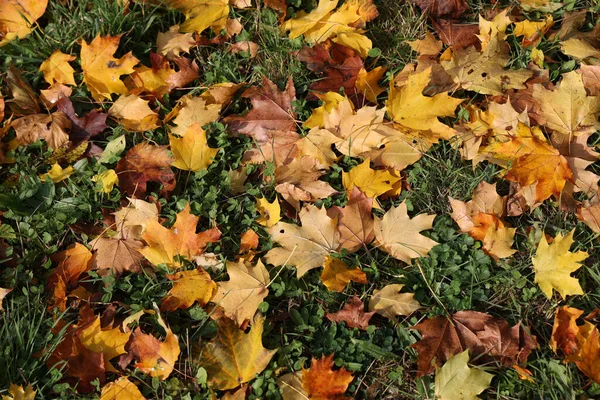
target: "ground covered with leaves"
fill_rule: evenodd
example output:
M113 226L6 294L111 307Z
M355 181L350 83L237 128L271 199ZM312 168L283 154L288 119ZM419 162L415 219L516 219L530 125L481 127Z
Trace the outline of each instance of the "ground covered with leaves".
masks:
M0 365L0 393L3 399L466 399L580 399L600 397L600 213L598 145L600 141L600 6L593 0L534 0L512 1L419 0L401 1L353 0L0 0Z

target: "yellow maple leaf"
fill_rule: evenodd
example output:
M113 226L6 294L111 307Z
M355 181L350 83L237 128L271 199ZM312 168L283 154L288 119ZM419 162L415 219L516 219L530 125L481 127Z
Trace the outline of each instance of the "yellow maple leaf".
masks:
M97 316L90 325L79 332L79 337L83 345L88 349L94 352L103 354L105 362L125 353L125 346L129 340L131 333L123 333L118 326L111 329L101 329L100 316ZM109 363L105 363L108 369Z
M102 187L102 192L109 194L113 190L114 186L118 184L119 180L118 181L118 176L112 168L103 172L92 177L92 182L100 182Z
M231 389L251 380L266 368L270 360L277 350L268 350L262 346L262 337L265 318L258 313L254 318L249 333L240 330L237 324L227 318L217 321L218 329L217 337L209 342L204 342L197 355L197 363L207 371L209 385L214 389L223 390Z
M365 58L372 45L371 40L362 34L362 30L358 28L378 15L376 7L372 4L372 0L355 0L347 1L336 10L339 0L319 0L317 7L309 13L299 12L296 17L288 20L281 27L281 31L290 31L289 36L293 38L303 35L308 42L319 43L330 39L355 50Z
M25 38L33 29L33 25L45 12L48 2L47 0L0 0L0 47L5 45L16 38Z
M588 257L588 253L581 251L574 253L570 252L569 250L574 241L573 239L574 229L563 237L561 233L556 236L551 244L548 243L543 233L536 252L536 256L532 258L533 267L535 271L535 281L547 298L551 298L553 289L557 290L564 299L568 295L580 295L584 294L582 289L577 279L570 276L571 273L577 270L581 267L580 263Z
M226 317L231 319L241 327L246 321L252 320L257 310L260 303L265 299L269 292L267 286L270 281L269 273L260 259L254 267L243 259L237 262L227 262L226 267L230 279L227 281L217 282L218 290L212 301L220 307Z
M554 90L549 90L539 83L533 85L533 98L540 104L540 114L543 115L545 126L550 129L561 134L572 136L576 136L594 132L600 128L598 117L600 113L600 96L587 96L582 77L576 70L562 75L563 77L561 81Z
M400 284L391 284L374 291L368 306L370 311L374 311L385 317L395 321L397 316L407 316L411 314L415 311L421 308L420 303L414 299L414 293L401 293L402 288L406 285Z
M212 228L197 235L196 228L199 218L190 213L190 207L188 203L183 210L177 214L176 222L171 229L166 228L156 221L151 219L147 220L146 229L142 237L148 245L139 251L155 266L164 263L172 267L178 268L182 266L182 262L174 258L178 256L183 256L189 259L202 253L207 244L215 242L220 239L220 231L216 228Z
M533 75L532 71L525 69L514 70L506 68L510 61L510 54L506 43L497 36L493 36L482 53L473 46L453 52L452 59L441 61L441 65L459 87L482 94L497 95L503 95L506 90L513 89L526 89L525 82Z
M162 300L161 310L172 311L179 309L185 309L190 308L196 301L202 306L207 304L213 297L216 294L217 286L208 273L200 267L193 270L185 271L181 271L174 274L167 274L166 277L175 283L172 288Z
M121 377L115 381L107 384L103 387L101 393L100 400L145 400L145 397L141 393L135 384L130 381L127 377Z
M375 218L375 226L376 242L380 248L394 257L410 265L412 258L422 257L426 256L433 246L439 243L420 234L421 231L431 229L435 215L421 214L411 218L408 215L407 205L404 201L399 206L391 208L382 218Z
M219 148L212 148L208 147L206 133L197 122L189 126L183 137L177 137L174 135L169 135L170 147L174 157L174 161L172 165L180 169L190 171L196 172L207 169L209 165L213 163L213 159L219 150Z
M44 180L46 177L50 178L53 182L57 183L62 181L66 179L76 171L71 165L63 169L58 163L55 163L48 172L48 173L40 175L40 179Z
M61 84L70 85L76 85L74 77L74 69L70 66L68 62L73 61L77 58L74 56L62 53L60 50L56 50L49 58L42 63L39 69L44 75L45 81L51 85L56 82Z
M118 98L108 111L109 115L127 130L131 132L143 132L157 128L159 121L158 114L148 107L148 101L142 99L136 95L123 95Z
M111 99L111 94L127 94L127 89L119 76L132 73L139 60L129 52L119 59L112 56L118 49L120 36L108 36L102 37L98 35L89 45L84 39L81 43L81 65L83 72L83 81L87 86L95 100L100 102Z
M167 4L185 14L186 19L180 28L181 32L195 32L200 33L210 27L216 34L225 28L227 22L227 18L229 14L229 0L169 0Z
M405 85L398 88L394 87L394 79L390 80L390 86L389 97L387 103L387 110L394 122L408 128L425 131L429 130L439 137L444 139L448 139L455 135L455 130L439 121L437 117L455 117L455 108L465 100L451 97L448 93L440 93L430 97L423 95L423 91L429 85L432 69L428 68L421 72L412 74L408 78L408 80Z
M387 69L386 67L381 67L381 66L367 72L363 67L359 72L356 81L355 86L358 92L362 93L366 98L368 100L373 103L377 103L377 98L385 89L380 86L378 82L380 81Z
M370 160L366 159L363 163L351 169L348 173L342 171L342 182L347 191L351 191L355 187L359 188L367 197L375 198L395 188L395 184L400 182L401 178L393 175L387 170L374 170L370 168Z
M364 284L368 282L366 275L360 268L350 268L344 261L328 256L325 261L323 270L320 278L324 285L331 291L342 292L348 283L351 281Z
M11 383L10 388L9 386L8 392L10 396L3 395L1 400L35 400L36 392L30 384L25 388L20 385L18 385Z
M300 277L310 270L322 266L327 256L338 249L340 245L340 234L337 228L337 218L331 219L324 208L319 209L312 204L301 209L299 216L302 226L288 223L280 222L270 228L269 232L274 241L282 246L270 250L265 256L266 262L276 265L290 265L297 267L297 276Z
M265 198L257 198L256 203L257 209L260 214L259 218L257 218L256 222L266 227L271 227L277 223L281 220L281 215L280 217L281 209L280 204L277 198L271 203Z
M323 103L323 105L313 109L311 115L303 124L304 127L311 129L317 127L322 129L325 125L325 116L328 114L342 102L348 102L350 109L353 107L346 97L334 92L328 92L324 94L316 93L315 94Z
M451 356L441 368L436 369L435 384L435 388L436 398L440 400L475 400L479 398L476 396L489 387L494 376L478 368L470 368L467 364L469 360L469 350L467 349L461 353Z

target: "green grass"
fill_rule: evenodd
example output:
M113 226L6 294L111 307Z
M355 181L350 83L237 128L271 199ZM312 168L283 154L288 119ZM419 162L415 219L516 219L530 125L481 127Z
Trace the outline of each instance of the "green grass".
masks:
M259 309L273 319L264 336L265 347L280 349L267 368L251 381L251 399L280 399L276 379L284 372L308 367L311 357L335 353L336 366L345 366L355 377L346 394L357 399L434 399L433 376L415 379L416 352L408 347L419 338L411 327L426 317L472 309L530 326L542 346L533 353L527 366L535 375L535 383L519 380L513 369L488 367L496 374L492 386L482 397L488 399L550 399L597 398L600 388L578 372L574 365L564 365L548 346L557 300L547 300L535 284L530 258L535 252L535 241L527 227L553 235L576 229L577 249L591 253L586 265L577 274L587 295L572 299L571 305L590 311L600 305L600 260L596 233L549 201L528 215L506 219L517 230L515 247L519 252L508 261L494 262L481 248L481 243L460 232L449 216L449 196L466 202L479 183L499 180L500 168L485 162L476 165L462 159L455 143L441 141L404 172L408 186L398 199L382 201L385 210L406 200L411 214L437 214L433 229L426 234L439 243L428 256L408 267L377 248L341 255L348 264L362 267L371 283L367 285L351 284L343 294L327 291L320 279L320 270L313 270L299 280L292 268L273 268L269 294ZM16 263L0 259L0 287L15 287L3 302L5 310L0 319L0 392L12 383L35 385L40 399L85 398L61 380L61 370L46 367L43 352L57 345L63 333L54 326L59 315L69 321L77 321L77 310L67 310L64 316L48 309L44 285L52 264L49 257L74 242L87 242L91 239L76 224L100 224L104 213L121 208L121 193L99 194L90 178L104 168L94 160L82 160L75 164L78 173L62 183L42 182L37 175L48 170L49 149L41 141L15 152L16 163L0 167L1 188L0 208L3 212L0 233ZM183 20L184 15L161 6L132 2L128 14L114 1L83 1L51 2L39 28L26 38L0 48L0 70L4 72L11 63L21 69L36 91L45 86L38 65L57 49L78 56L81 40L89 41L97 35L123 35L117 57L131 50L146 66L158 33ZM262 180L257 167L250 167L244 194L231 193L226 172L241 166L243 152L252 146L249 138L232 138L220 122L207 127L210 146L221 148L209 170L196 173L177 171L178 185L171 197L159 199L164 225L170 225L186 203L199 218L201 230L216 224L222 232L222 240L207 249L230 261L238 254L241 234L251 227L259 233L262 251L274 246L264 228L257 224L255 197L275 198L273 184ZM251 40L260 46L257 57L227 52L224 46L199 46L190 55L200 67L200 77L189 91L199 93L207 86L225 81L258 86L264 75L282 87L289 76L293 76L298 99L296 105L300 120L304 120L318 103L306 100L310 84L319 78L294 56L305 44L302 38L291 39L279 31L276 13L262 7L235 11L245 28L235 40ZM195 345L214 336L217 328L201 306L168 314L167 321L180 339L183 360L170 378L162 382L135 371L130 377L149 399L212 399L204 373L191 361ZM376 56L364 60L368 69L381 65L389 68L386 80L416 58L405 41L422 38L431 24L411 2L378 1L379 17L368 25ZM390 283L402 283L424 306L423 311L394 323L376 315L368 331L360 331L323 319L326 312L335 312L354 293L366 300L372 291ZM119 277L91 275L85 283L96 288L101 295L96 306L103 311L112 303L123 315L158 304L172 284L159 272ZM166 128L140 134L126 134L128 148L145 141L168 144ZM360 162L347 156L323 178L341 190L341 173ZM84 85L78 86L73 95L79 113L95 108ZM572 1L572 8L600 12L600 6L593 0ZM514 66L526 65L528 54L514 40ZM96 141L101 146L124 132L112 122L110 130ZM313 8L316 1L288 1L291 12ZM185 90L167 95L161 111L163 117ZM249 104L238 98L225 112L233 114L245 112ZM493 2L473 0L470 21ZM555 42L541 44L547 55L563 59ZM154 318L143 319L144 328L160 335L161 329ZM336 195L318 204L344 205L344 195ZM555 79L564 71L562 63L552 72ZM497 1L495 9L517 2ZM212 278L224 280L226 274L219 270ZM151 187L150 195L158 199L158 188ZM507 184L498 187L506 195Z

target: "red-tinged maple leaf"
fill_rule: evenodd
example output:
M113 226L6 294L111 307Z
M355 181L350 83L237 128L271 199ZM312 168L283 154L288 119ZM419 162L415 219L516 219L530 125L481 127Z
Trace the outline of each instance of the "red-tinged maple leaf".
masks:
M324 44L318 44L313 47L304 47L298 54L298 59L303 62L307 63L307 68L314 72L323 76L323 78L311 84L310 89L314 91L324 93L332 91L337 93L343 87L345 95L359 108L364 104L364 96L356 88L356 83L359 73L364 66L362 58L352 49L336 43L328 42ZM312 94L308 98L316 99L316 95Z
M456 50L466 48L473 45L477 47L480 46L480 42L476 35L480 34L480 29L478 24L457 24L446 20L440 19L432 21L434 28L438 35L441 41L450 46Z
M412 3L417 5L421 9L423 13L427 13L433 20L443 17L451 19L459 19L469 8L468 4L463 0L411 0Z
M243 92L243 97L250 99L252 109L246 114L242 116L230 116L223 119L223 123L228 124L228 128L232 131L250 136L260 142L264 142L269 140L268 131L296 131L296 123L295 119L297 115L293 108L292 103L295 99L295 90L292 77L289 78L286 87L284 91L280 91L276 84L263 76L262 88L252 87Z
M418 377L431 373L436 365L440 366L452 356L468 349L479 362L496 361L508 366L525 362L532 350L538 346L535 336L531 335L526 328L520 324L510 327L507 321L493 317L489 314L473 311L460 311L449 317L439 316L428 319L414 327L422 336L422 340L410 346L418 351Z
M142 199L146 194L148 182L156 182L163 185L160 193L165 196L175 188L176 184L175 175L171 168L173 162L173 158L170 154L166 146L154 146L147 143L140 143L133 147L128 152L118 163L115 169L118 175L120 188L130 196L135 196Z
M163 380L167 378L173 370L180 353L180 348L178 338L159 315L159 323L166 333L164 340L162 341L150 334L143 333L139 327L132 333L132 338L129 342L126 347L130 357L134 358L137 362L134 366L150 376Z
M66 298L68 291L75 288L80 277L84 272L88 270L90 262L92 258L92 253L82 244L77 243L72 247L54 255L50 258L59 265L53 270L48 279L47 290L51 292L53 297L53 304L50 308L57 306L63 312L66 308Z
M377 311L365 312L363 303L358 296L353 296L344 306L342 309L335 313L327 313L326 318L331 321L336 322L344 322L350 328L358 328L362 330L366 330L369 324L370 319Z
M58 100L57 105L58 110L66 114L72 122L71 133L70 131L69 138L71 142L78 143L85 141L101 133L108 128L106 121L108 114L94 110L93 110L84 115L83 118L78 117L76 113L71 100L67 97L63 97Z
M310 369L302 369L302 385L307 394L309 399L316 400L344 400L350 398L343 396L353 378L352 374L344 368L337 370L331 370L334 364L333 360L334 354L328 356L324 356L320 359L312 359Z
M374 222L372 214L373 199L368 197L355 186L348 194L348 202L344 207L334 206L328 210L328 215L332 218L338 218L338 229L340 233L340 240L341 246L351 252L357 251L358 249L371 243L375 239Z

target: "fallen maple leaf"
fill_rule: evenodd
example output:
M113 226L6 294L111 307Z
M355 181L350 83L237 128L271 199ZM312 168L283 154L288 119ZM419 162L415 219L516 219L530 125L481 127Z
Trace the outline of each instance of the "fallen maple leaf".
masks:
M20 145L25 146L33 143L38 140L42 139L46 141L49 147L54 149L58 149L63 145L68 142L69 138L68 132L71 128L71 121L64 112L58 111L52 114L34 114L26 116L13 120L10 126L15 130L16 134L15 141Z
M463 0L411 0L411 3L416 4L422 11L422 12L427 14L433 19L437 19L442 17L446 17L450 19L459 19L469 8L468 4Z
M329 217L338 219L338 228L340 235L339 241L342 248L346 249L350 252L354 252L361 248L366 246L372 242L375 238L374 221L372 214L373 199L368 197L356 187L347 193L348 199L345 207L335 206L327 210Z
M275 225L281 220L281 215L280 217L281 210L279 202L276 197L273 202L269 202L265 197L256 199L257 210L260 215L256 222L264 226L269 228Z
M552 130L565 135L575 136L593 132L599 129L598 115L600 114L600 96L587 96L583 81L582 75L575 71L563 74L561 81L554 90L548 90L541 84L537 83L533 85L533 99L537 101L540 107L542 115L544 119L543 125Z
M167 334L162 342L152 335L143 333L139 327L131 334L131 338L126 348L130 356L134 358L137 362L134 367L151 376L163 380L169 377L173 370L180 353L179 339L166 324L158 312L158 322Z
M435 215L421 214L411 219L408 215L407 210L407 206L405 201L398 206L391 208L381 219L376 217L374 226L376 238L376 242L379 248L396 258L410 265L412 258L422 257L426 256L431 249L438 243L420 234L421 231L431 229ZM402 230L397 228L402 226Z
M588 257L588 253L581 251L574 253L570 252L569 250L574 241L573 239L574 229L565 236L559 233L549 245L544 234L542 236L535 255L532 259L533 267L535 271L535 281L547 298L551 298L553 289L557 290L564 299L568 295L583 295L584 293L577 279L570 276L571 273L577 270L581 267L581 263Z
M206 170L213 160L220 148L211 148L208 146L206 133L196 121L195 123L188 127L184 135L180 138L173 135L169 136L170 145L174 158L173 166L183 170L198 172L202 170Z
M318 161L311 157L305 156L299 159L295 159L288 164L277 167L275 171L275 180L277 184L274 189L291 205L297 210L300 210L300 201L310 202L330 196L337 192L329 184L318 179L326 172L319 166Z
M86 114L83 118L79 118L75 112L74 108L70 99L65 97L58 99L57 106L58 110L66 114L71 121L71 131L69 135L70 140L76 142L83 142L101 133L109 127L106 124L107 114L93 110Z
M298 54L298 59L302 62L307 63L307 68L314 72L323 76L323 78L311 84L311 90L322 93L333 92L337 93L342 87L344 90L344 94L350 98L357 106L363 103L363 96L357 96L360 92L356 87L356 83L360 72L364 67L363 59L353 50L340 44L330 43L324 44L318 44L312 47L304 47ZM314 97L318 96L315 92Z
M370 311L374 311L383 316L389 319L396 321L396 317L400 315L407 316L421 308L421 306L418 301L414 299L414 293L399 293L405 285L401 284L391 284L374 291L369 303L368 307Z
M74 61L77 57L63 53L59 50L56 50L50 57L41 64L39 69L44 75L44 80L51 85L56 82L61 84L70 85L76 85L74 77L74 69L69 64L70 61Z
M156 39L157 53L171 59L175 57L179 57L180 53L189 53L190 48L196 46L196 41L193 37L193 33L179 33L180 28L178 24L170 27L167 32L159 32Z
M451 97L448 93L438 93L431 97L422 94L429 82L431 75L431 67L421 72L410 75L406 84L399 88L395 88L393 78L390 82L389 97L387 103L387 110L393 120L399 124L408 128L419 130L429 130L439 137L444 139L448 139L455 135L455 130L439 121L438 118L444 116L455 117L455 108L465 100Z
M111 99L111 94L127 94L127 89L124 83L120 80L120 76L132 73L139 60L129 52L119 59L117 59L112 56L117 50L121 36L108 36L102 37L98 35L89 45L84 39L81 43L81 65L83 72L83 81L87 86L93 97L96 101L100 102Z
M217 321L218 329L217 336L212 341L203 343L196 353L198 364L206 370L209 384L213 389L224 390L231 389L251 380L266 368L271 359L278 349L270 350L264 348L262 344L262 337L265 318L258 313L254 318L248 335L239 329L236 323L226 318L221 319Z
M280 91L276 85L265 77L263 77L262 88L253 87L246 90L242 96L251 100L252 110L243 116L230 116L223 119L223 123L228 124L228 128L232 131L250 136L260 141L268 141L267 131L271 130L288 131L293 131L297 128L295 120L296 114L291 103L296 100L294 84L291 76L284 91Z
M148 102L135 95L123 95L116 100L108 111L108 114L127 130L131 132L142 132L155 129L159 126L159 118L157 113L150 109Z
M480 42L477 35L480 31L479 24L457 24L446 20L440 19L432 21L433 26L441 41L456 50L467 48L470 46L480 46Z
M73 246L61 252L55 254L50 258L59 265L51 272L48 279L47 290L52 292L54 303L62 312L66 309L66 299L67 291L76 286L80 276L89 269L89 264L92 258L92 254L83 244L75 243Z
M130 339L131 333L122 333L120 327L106 329L101 327L100 316L96 316L88 326L80 327L77 334L81 344L91 351L103 354L103 358L106 370L116 372L116 371L109 362L113 358L126 353L125 346Z
M257 249L259 245L259 240L260 238L256 232L252 229L249 229L243 233L240 239L240 247L239 254L245 254Z
M164 195L173 190L176 186L175 175L170 167L172 163L172 157L165 146L154 146L144 142L136 145L128 151L126 155L117 164L115 169L118 175L121 189L130 196L145 197L147 188L147 182L151 181L161 183L163 186L160 192Z
M442 61L441 65L459 87L482 94L502 95L509 89L526 89L525 82L534 74L530 71L525 69L513 70L504 68L510 61L510 56L505 43L495 35L481 53L473 47L455 51L451 59L447 61Z
M376 311L365 312L364 308L364 304L356 294L348 301L346 303L343 308L335 313L328 313L324 316L329 320L335 322L344 322L350 328L358 328L365 331L369 325L369 321Z
M360 28L378 15L376 7L372 4L372 0L356 0L352 2L345 3L336 10L335 9L338 4L338 0L319 0L317 7L309 13L299 13L297 17L286 21L281 27L281 31L290 31L290 38L295 38L301 35L310 43L320 43L330 38L334 41L353 48L365 58L372 45L371 40L362 35Z
M229 0L198 0L194 1L184 0L168 0L167 4L185 14L186 19L179 29L183 32L195 32L200 33L210 27L215 33L219 33L225 26L229 12Z
M175 259L175 257L185 257L189 260L196 256L202 254L208 243L213 243L219 240L221 233L217 228L212 228L197 235L196 230L199 218L190 213L190 206L188 203L183 210L177 214L176 220L174 224L170 229L166 228L156 221L152 220L147 220L146 230L142 236L148 245L139 251L155 266L163 263L175 268L180 268L183 264L181 260Z
M434 370L434 364L438 366L445 362L452 356L468 349L479 362L494 360L508 366L526 361L532 350L538 346L535 336L531 335L520 323L510 327L506 321L481 312L471 311L460 311L449 317L441 316L430 318L412 328L418 330L423 339L410 346L418 351L418 376L429 374Z
M557 309L553 329L550 345L555 352L559 349L566 355L565 362L574 362L580 371L586 375L596 383L600 383L600 334L597 326L586 320L583 325L578 325L576 321L583 313L581 310L565 306Z
M261 261L254 266L242 259L236 263L232 262L226 262L227 272L229 276L229 281L217 282L218 289L211 301L221 308L225 316L241 326L247 321L252 320L261 302L265 299L269 292L267 286L270 282L270 278L269 273ZM221 315L214 315L218 317Z
M476 400L478 395L489 387L494 375L488 373L478 368L470 368L467 364L469 360L469 350L466 350L461 353L450 357L442 367L436 370L435 383L435 390L436 398L443 400Z
M139 199L128 198L129 204L114 213L116 226L115 228L120 238L128 239L141 239L142 235L146 228L146 225L149 220L158 221L158 209L156 205Z
M342 182L347 191L351 191L355 186L369 198L375 198L395 189L396 185L400 180L400 177L393 175L388 170L374 170L370 168L370 159L367 158L363 163L353 168L348 172L342 172Z
M90 243L94 251L90 269L98 270L99 274L103 276L113 274L118 277L127 271L137 273L142 272L141 262L143 257L140 251L143 247L143 243L138 240L123 238L117 238L99 237Z
M327 356L323 355L321 359L312 358L310 368L306 369L302 368L302 386L306 392L309 399L320 400L334 399L341 400L350 399L343 395L354 378L351 373L342 367L338 370L332 370L334 363L333 359L334 354Z
M99 400L145 400L145 397L141 393L135 384L130 381L127 377L121 377L113 382L108 383L102 388L101 395Z
M2 396L2 400L35 400L36 392L29 383L25 389L20 385L13 384L12 382L8 390L10 397L5 395Z
M344 261L327 256L324 263L324 268L321 275L321 282L331 291L342 292L350 281L364 284L368 283L366 275L360 268L356 267L351 269Z
M2 0L0 3L0 47L5 45L11 41L18 38L22 39L28 35L33 29L35 23L45 12L48 2L47 0Z
M162 300L161 306L161 310L166 311L174 311L178 309L188 309L197 301L202 307L207 304L213 298L217 291L217 285L203 268L195 268L197 269L186 271L181 271L174 274L168 274L164 277L174 282L173 287Z
M290 265L297 267L297 276L300 277L310 270L322 266L330 253L337 251L340 245L339 241L340 235L337 229L337 220L329 217L325 208L320 209L313 205L309 205L300 211L299 218L302 226L281 222L270 228L269 232L274 242L278 243L281 247L272 249L264 256L268 263L275 265Z

